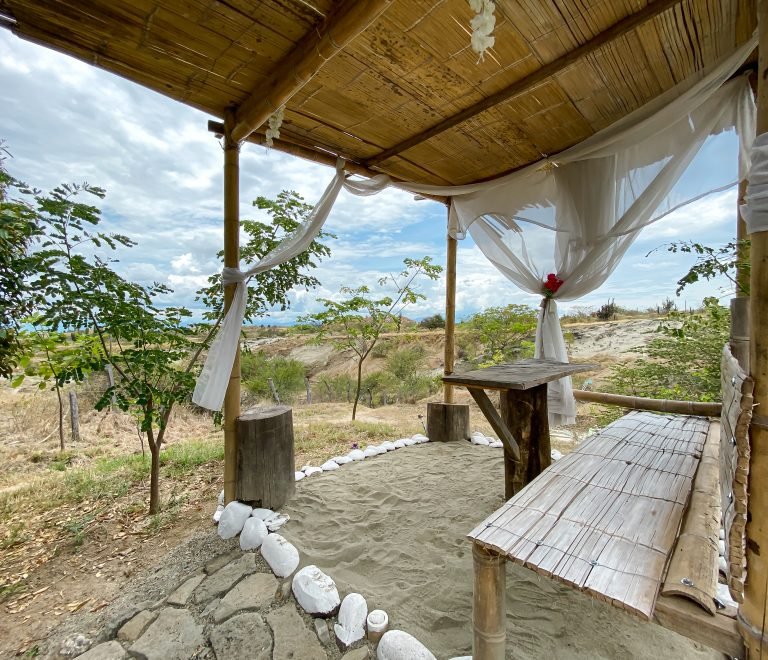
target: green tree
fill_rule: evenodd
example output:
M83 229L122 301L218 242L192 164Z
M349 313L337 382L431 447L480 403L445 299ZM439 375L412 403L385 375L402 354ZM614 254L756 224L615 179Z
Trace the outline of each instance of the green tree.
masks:
M30 198L33 191L25 184L10 175L6 169L5 162L10 153L0 141L0 377L9 378L22 359L24 352L19 340L21 320L32 313L34 292L30 287L28 279L34 269L34 264L29 252L39 233L35 209L25 197Z
M271 378L281 398L289 397L304 389L305 366L300 361L293 359L277 356L270 358L262 352L256 353L244 353L241 357L241 378L246 389L253 394L265 398L272 398L272 393L268 382Z
M730 315L728 309L719 305L716 298L705 298L703 310L691 315L672 311L658 328L659 335L639 351L645 355L630 365L613 365L610 386L615 393L664 399L679 399L697 401L720 401L720 364L723 347L729 338Z
M532 339L534 334L537 320L536 311L525 305L511 304L504 307L492 307L475 314L463 324L467 332L463 338L464 347L479 366L488 366L509 361L531 352L533 347Z
M112 364L118 375L115 386L108 389L95 406L100 410L114 402L120 409L133 414L147 439L151 454L150 491L150 513L157 513L160 505L159 482L160 453L174 403L187 400L194 386L193 366L207 340L195 342L192 328L184 324L190 313L183 308L161 307L154 301L172 291L159 283L146 287L126 280L113 271L111 261L103 256L104 250L109 254L119 246L132 247L134 242L125 236L94 230L101 220L99 208L77 201L81 194L104 197L103 189L84 184L59 186L47 195L34 193L34 211L40 231L39 248L30 253L34 261L29 280L29 288L36 292L31 320L34 329L31 347L42 348L38 365L26 368L59 388L66 382L81 380L88 371ZM91 339L72 343L62 342L62 333L75 330L93 333Z
M750 240L735 240L721 246L713 247L692 241L685 241L675 242L665 246L669 252L695 255L696 261L689 271L678 280L676 294L679 295L685 287L702 279L709 280L724 276L733 284L740 293L749 295L749 291L744 287L736 276L737 268L746 272L747 280L750 267L749 256Z
M426 317L420 321L419 326L428 329L440 329L445 327L445 320L441 314L438 313L430 317Z
M442 268L431 263L430 256L417 260L408 258L404 260L404 269L398 276L388 276L379 280L379 285L383 287L388 285L394 288L393 296L385 295L376 299L368 287L364 285L356 288L342 287L341 294L345 297L340 300L318 299L324 306L324 311L302 317L299 321L314 324L318 329L317 342L327 337L338 350L352 350L357 358L357 368L356 387L351 420L355 420L361 388L363 363L373 349L386 326L396 327L398 318L408 306L427 298L415 289L415 282L420 278L437 279Z
M306 251L276 267L256 275L250 280L248 300L245 317L247 321L266 315L270 309L277 307L283 311L290 307L289 293L293 287L300 287L307 290L317 287L319 282L310 272L322 258L330 256L330 248L320 240L336 237L331 233L320 232L317 239L312 242ZM304 221L313 208L297 192L282 190L274 201L260 196L252 204L267 213L271 219L271 223L248 220L241 221L241 226L248 237L247 241L240 249L240 260L245 267L257 262L278 245L282 239L294 232ZM220 272L208 278L209 286L197 291L196 300L202 301L208 309L204 316L208 320L215 320L220 317L223 307L221 277ZM217 254L223 260L223 251Z

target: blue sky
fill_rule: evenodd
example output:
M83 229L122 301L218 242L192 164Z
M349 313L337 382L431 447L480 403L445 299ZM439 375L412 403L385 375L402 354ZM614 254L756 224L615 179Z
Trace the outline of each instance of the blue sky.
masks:
M0 29L0 133L14 157L6 164L12 174L43 190L62 182L88 182L108 190L102 206L106 229L130 235L139 245L120 254L119 271L134 280L167 282L175 291L172 301L195 309L194 293L219 266L215 256L222 243L222 150L206 127L209 116L64 55L23 41ZM412 196L394 189L373 197L358 198L342 193L325 227L339 237L332 244L332 254L315 273L323 285L315 291L294 291L291 311L273 313L265 322L288 324L300 314L319 309L316 297L334 297L341 285L375 284L379 277L398 270L403 258L430 255L441 265L445 258L445 207L431 201L415 201ZM655 306L674 294L676 280L686 272L691 260L660 250L647 257L647 253L672 240L693 239L715 245L732 239L735 232L735 189L687 206L644 231L618 268L600 290L560 308L596 308L611 298L630 309ZM259 195L273 197L282 189L295 189L311 203L317 200L334 173L330 169L253 145L244 145L241 155L241 218L259 218L249 203ZM537 297L518 290L489 264L469 237L458 245L457 317L461 319L485 307L513 303L538 305ZM419 318L444 310L444 279L421 287L428 300L407 312L410 317ZM705 168L737 170L733 142L722 141L708 150ZM697 304L707 295L725 296L725 282L696 284L678 300L678 306Z

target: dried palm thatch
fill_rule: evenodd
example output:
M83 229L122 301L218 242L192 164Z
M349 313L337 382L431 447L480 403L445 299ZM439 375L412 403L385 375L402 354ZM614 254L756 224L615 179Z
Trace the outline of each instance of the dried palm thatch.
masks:
M495 46L480 63L470 47L469 23L474 13L464 0L81 0L0 0L0 24L19 36L58 49L221 118L227 106L237 107L235 137L242 139L255 129L257 141L262 141L267 117L285 103L286 107L279 146L295 145L319 154L321 160L339 154L363 167L422 182L459 184L490 178L571 146L618 119L744 42L755 28L755 0L496 0Z

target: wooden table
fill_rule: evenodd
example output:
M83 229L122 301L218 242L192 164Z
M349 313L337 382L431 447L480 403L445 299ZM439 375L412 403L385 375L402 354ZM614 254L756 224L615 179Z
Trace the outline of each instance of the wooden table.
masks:
M597 369L597 365L583 364L569 364L547 359L525 359L514 363L504 364L443 377L443 382L466 387L499 438L504 444L505 484L505 499L511 498L551 463L547 397L547 383L573 374ZM500 390L500 415L486 394L485 389Z

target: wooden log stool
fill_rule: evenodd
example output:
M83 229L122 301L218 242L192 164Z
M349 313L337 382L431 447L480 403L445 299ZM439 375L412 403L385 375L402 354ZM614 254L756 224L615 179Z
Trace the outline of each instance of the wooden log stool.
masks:
M292 418L292 409L288 406L280 405L267 408L258 408L247 411L237 419L238 447L238 463L237 500L253 503L264 508L277 509L284 505L295 493L295 474L294 441Z
M443 403L427 403L427 435L431 441L445 442L463 440L468 440L470 436L469 406L465 404Z

